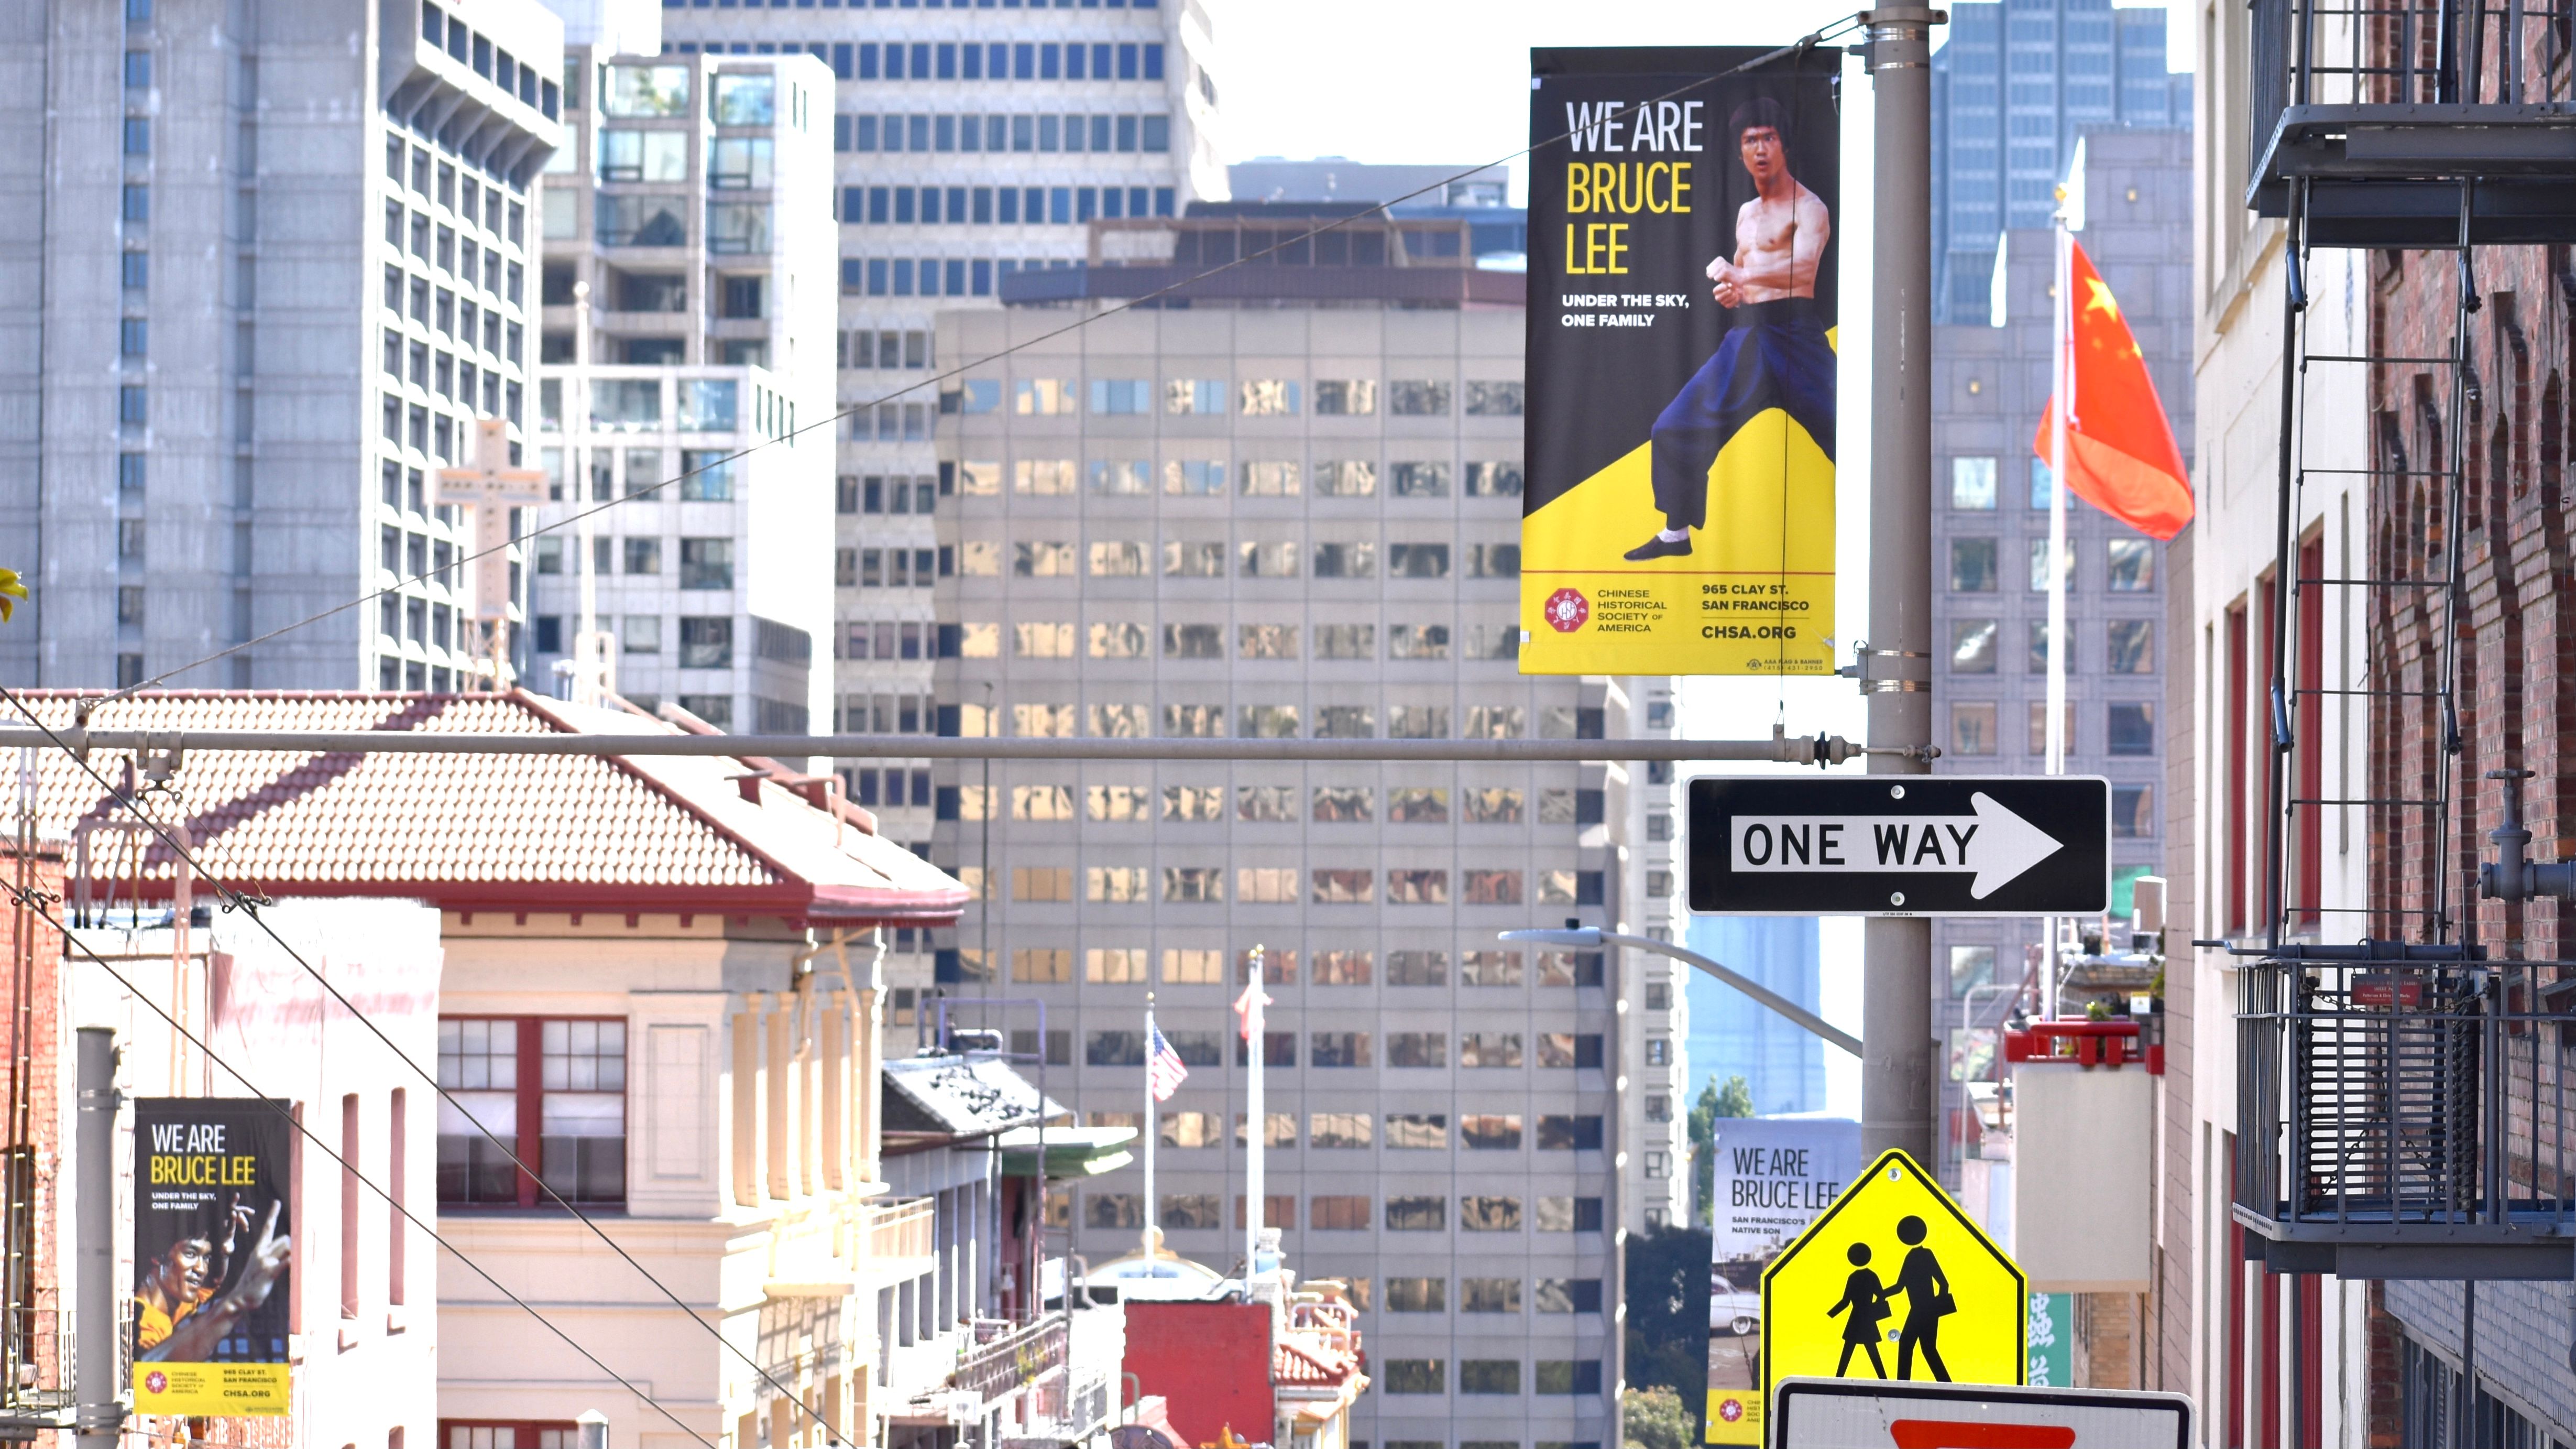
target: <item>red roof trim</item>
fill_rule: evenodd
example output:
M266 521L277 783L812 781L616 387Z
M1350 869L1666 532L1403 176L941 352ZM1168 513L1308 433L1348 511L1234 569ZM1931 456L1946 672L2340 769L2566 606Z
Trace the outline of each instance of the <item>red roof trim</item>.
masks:
M596 755L769 873L774 883L762 886L692 886L563 882L304 878L274 881L228 878L226 883L249 893L325 897L368 896L426 900L446 909L536 910L635 914L640 911L779 916L838 924L953 925L970 894L965 888L938 891L816 884L622 755ZM217 690L152 691L135 702L163 699L403 702L403 707L371 727L398 733L476 696L390 691ZM362 757L354 753L316 753L264 790L212 803L188 817L200 844L259 816L279 787L301 794L299 775L344 773ZM521 688L483 699L505 701L556 734L587 733L550 707L552 701ZM32 697L80 700L104 696L106 690L33 690ZM168 899L167 880L141 881L145 898ZM802 792L780 785L796 809L815 809ZM114 814L112 793L93 807L93 814ZM872 820L847 822L878 841ZM640 719L673 727L639 712ZM876 868L854 855L851 863Z
M625 757L617 755L599 756L687 814L718 837L734 845L782 880L794 881L802 878L778 859L705 813L696 803L677 794ZM515 687L508 693L515 703L563 733L583 733L524 688ZM650 723L663 724L649 716L641 716Z
M793 884L759 887L725 886L615 885L592 882L429 881L385 879L344 879L275 881L232 878L225 883L251 896L368 897L423 900L445 910L615 914L758 914L811 918L845 926L880 922L893 925L942 926L954 924L966 893L893 891L819 892ZM166 901L171 895L167 879L145 879L140 894L145 900ZM134 882L120 881L120 895L134 897ZM209 892L201 885L195 896L203 904Z

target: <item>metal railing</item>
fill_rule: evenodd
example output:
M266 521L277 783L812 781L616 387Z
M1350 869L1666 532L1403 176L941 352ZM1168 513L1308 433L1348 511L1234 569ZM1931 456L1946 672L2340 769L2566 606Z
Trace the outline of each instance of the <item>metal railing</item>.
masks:
M2464 4L2454 0L2257 0L2250 6L2251 86L2258 119L2289 105L2340 104L2405 105L2527 105L2565 100L2571 93L2570 16L2563 7L2520 0Z
M2235 1200L2240 1211L2279 1229L2266 1236L2307 1241L2555 1246L2562 1255L2576 1226L2576 1179L2571 1179L2569 1138L2576 1121L2568 1087L2567 1057L2576 1035L2576 962L2483 959L2477 947L2384 942L2288 948L2247 968L2238 1044L2239 1129Z
M863 1204L860 1222L864 1236L864 1256L866 1263L877 1264L910 1259L925 1259L935 1255L934 1199L925 1197Z

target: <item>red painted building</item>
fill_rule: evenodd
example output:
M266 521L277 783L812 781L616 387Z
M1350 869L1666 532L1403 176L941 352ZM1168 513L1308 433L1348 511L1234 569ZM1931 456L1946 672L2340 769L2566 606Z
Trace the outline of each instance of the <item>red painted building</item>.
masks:
M1347 1449L1348 1409L1366 1386L1354 1309L1338 1293L1294 1291L1284 1274L1254 1281L1252 1297L1203 1302L1130 1300L1126 1304L1126 1370L1136 1376L1140 1394L1165 1398L1170 1425L1188 1449L1200 1446L1268 1443L1291 1449Z

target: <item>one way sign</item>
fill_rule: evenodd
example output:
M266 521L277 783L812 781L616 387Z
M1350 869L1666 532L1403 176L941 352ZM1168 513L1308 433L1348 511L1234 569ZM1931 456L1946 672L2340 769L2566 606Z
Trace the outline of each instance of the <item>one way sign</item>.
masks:
M1979 777L1945 776L1828 778L1700 777L1689 782L1688 808L1689 906L1695 913L2004 916L2097 914L2109 908L2110 786L2100 777Z

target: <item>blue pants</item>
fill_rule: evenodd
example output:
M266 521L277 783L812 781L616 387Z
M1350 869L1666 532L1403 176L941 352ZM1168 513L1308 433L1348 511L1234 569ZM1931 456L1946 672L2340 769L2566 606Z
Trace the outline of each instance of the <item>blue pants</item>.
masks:
M1836 357L1811 301L1794 299L1737 308L1737 321L1714 353L1659 415L1650 432L1653 496L1671 531L1702 527L1707 513L1707 474L1727 442L1756 414L1778 407L1796 421L1831 460L1834 456Z

